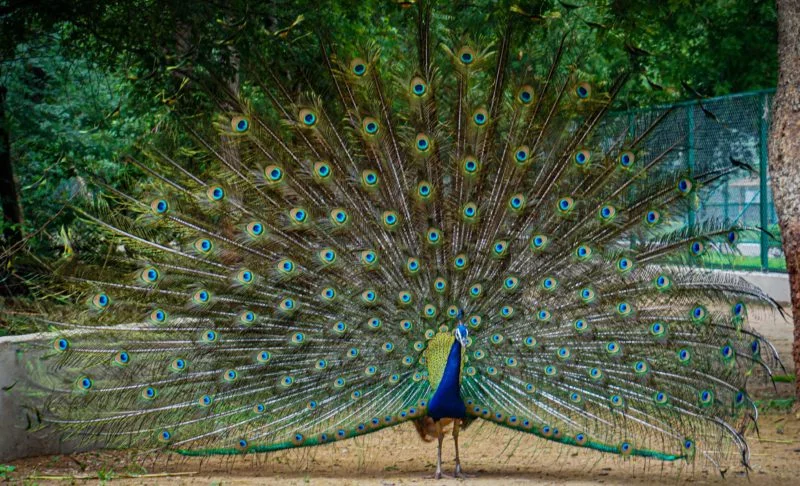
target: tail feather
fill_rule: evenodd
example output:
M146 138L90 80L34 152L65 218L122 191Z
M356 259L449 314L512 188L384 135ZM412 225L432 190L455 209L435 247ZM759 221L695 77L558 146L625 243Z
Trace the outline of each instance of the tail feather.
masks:
M768 296L742 279L700 269L705 254L734 251L742 228L715 220L680 227L676 217L738 168L727 162L704 161L685 171L688 135L669 110L620 117L612 112L633 71L614 68L610 82L593 82L582 69L588 55L575 44L573 29L595 29L511 10L502 14L495 43L456 37L445 49L433 49L431 4L416 2L416 59L405 58L403 49L368 43L349 56L350 45L315 41L330 79L305 86L298 96L267 61L244 68L242 94L212 80L202 84L218 98L219 114L212 126L184 125L194 145L173 151L154 142L127 160L142 176L141 193L132 194L98 183L113 204L75 207L82 220L100 232L111 250L104 257L80 256L52 264L53 280L40 285L44 293L74 300L68 309L48 309L39 322L59 334L40 351L46 358L32 365L32 380L54 391L44 419L70 435L101 438L112 445L166 448L188 454L232 454L313 445L360 435L411 420L424 441L431 436L425 413L431 389L423 350L437 332L453 329L463 314L471 333L462 383L469 419L480 418L558 442L620 454L671 460L692 458L699 449L719 461L730 444L747 457L746 443L731 423L755 408L744 387L753 367L768 369L776 360L775 349L745 325L749 305L775 305ZM517 40L552 50L546 63L513 52Z

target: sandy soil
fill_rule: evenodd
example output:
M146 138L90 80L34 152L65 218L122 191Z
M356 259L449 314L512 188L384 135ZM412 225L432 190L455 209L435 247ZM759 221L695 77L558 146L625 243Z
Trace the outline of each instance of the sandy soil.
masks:
M759 419L760 437L752 431L748 433L748 442L751 446L751 472L740 466L727 468L724 478L711 464L699 459L693 463L678 462L669 464L638 458L624 459L612 455L558 445L487 423L478 422L461 435L461 453L463 468L478 477L465 480L448 479L437 482L430 478L435 466L436 444L421 442L411 424L405 424L356 439L318 447L243 457L186 458L173 455L142 457L128 451L98 452L24 459L8 463L17 469L8 475L12 481L22 484L41 484L83 482L96 483L105 478L121 484L142 485L171 484L182 485L343 484L348 485L457 484L483 485L496 484L641 484L668 483L778 485L800 485L800 415L769 411ZM790 372L791 324L776 314L757 312L750 319L751 325L774 343ZM453 472L453 446L448 437L444 452L446 472ZM758 388L758 395L770 397L777 396L771 385ZM792 386L785 383L778 388L778 395L790 395Z
M643 484L666 483L781 485L800 484L800 418L789 414L770 413L760 419L760 438L750 432L752 470L748 473L742 466L729 468L723 478L714 467L700 460L692 464L682 462L668 464L636 458L628 459L554 444L489 424L472 427L462 434L462 462L465 470L478 476L464 480L447 479L437 482L429 478L435 467L435 445L421 442L410 423L384 430L362 438L313 448L244 457L215 457L202 460L162 455L158 457L135 457L129 452L104 452L27 459L11 462L17 469L10 475L15 481L43 484L55 483L53 476L59 476L68 482L86 477L114 479L114 483L151 485L160 484L195 485L317 484L386 485L419 484L466 484L475 485L532 483L537 484ZM444 453L447 460L445 471L452 472L453 441L447 440ZM125 478L130 473L163 475Z
M793 337L793 329L791 309L787 304L787 308L783 311L787 314L785 319L777 312L754 309L749 317L748 323L753 329L761 334L771 342L776 348L787 370L793 370L793 365L791 357L791 353Z

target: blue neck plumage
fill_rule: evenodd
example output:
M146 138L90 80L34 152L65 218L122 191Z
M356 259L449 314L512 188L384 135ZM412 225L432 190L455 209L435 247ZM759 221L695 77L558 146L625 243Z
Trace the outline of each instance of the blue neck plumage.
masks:
M466 413L466 409L460 394L460 378L462 346L457 339L451 347L441 382L430 401L427 414L436 420L443 418L465 418Z
M460 374L462 354L461 352L462 347L459 341L455 340L451 348L446 365L442 380L439 389L446 388L450 388L460 396Z

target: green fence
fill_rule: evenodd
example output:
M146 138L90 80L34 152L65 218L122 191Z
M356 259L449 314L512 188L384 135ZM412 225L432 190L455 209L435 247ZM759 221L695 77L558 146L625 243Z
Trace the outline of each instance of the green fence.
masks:
M707 158L731 158L755 167L759 174L749 174L741 170L741 175L728 181L712 192L704 194L698 207L687 212L683 217L685 224L712 218L725 220L751 228L762 228L768 231L746 231L738 246L740 255L711 256L704 259L704 265L714 267L775 272L786 272L786 263L780 241L780 232L770 189L768 184L767 153L768 131L774 90L764 90L701 100L702 104L695 101L679 103L671 106L676 113L676 119L686 124L682 129L688 138L687 152L684 157L688 171ZM662 106L636 110L629 113L630 118L647 111L662 111L669 107Z

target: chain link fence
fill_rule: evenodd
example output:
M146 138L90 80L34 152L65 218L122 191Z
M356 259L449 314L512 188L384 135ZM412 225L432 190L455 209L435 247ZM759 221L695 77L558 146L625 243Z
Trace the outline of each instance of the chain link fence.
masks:
M683 102L672 105L677 120L683 120L688 138L687 151L683 158L689 171L709 160L728 160L732 163L749 164L757 173L738 171L739 175L727 181L714 191L703 193L698 205L682 216L683 222L688 224L708 219L720 219L752 229L743 233L738 246L740 255L712 255L704 258L704 266L768 272L786 272L786 263L781 244L778 221L768 181L767 148L771 107L774 90L770 89L695 101ZM667 106L640 109L626 114L634 118L645 111L663 111Z

